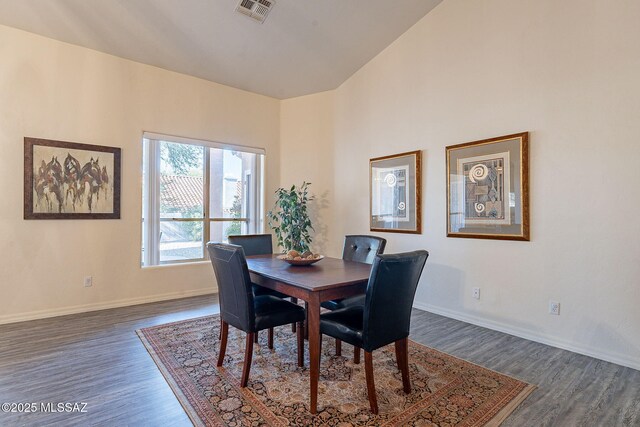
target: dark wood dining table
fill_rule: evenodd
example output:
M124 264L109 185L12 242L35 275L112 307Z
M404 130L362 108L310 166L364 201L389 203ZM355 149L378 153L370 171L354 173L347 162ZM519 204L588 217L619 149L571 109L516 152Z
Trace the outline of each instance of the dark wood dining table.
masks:
M310 363L310 413L317 414L317 396L320 362L320 304L324 301L349 297L364 292L370 273L371 265L339 259L326 257L317 263L307 266L293 266L277 258L278 255L258 255L247 257L247 262L252 282L261 286L272 289L307 302L307 316Z

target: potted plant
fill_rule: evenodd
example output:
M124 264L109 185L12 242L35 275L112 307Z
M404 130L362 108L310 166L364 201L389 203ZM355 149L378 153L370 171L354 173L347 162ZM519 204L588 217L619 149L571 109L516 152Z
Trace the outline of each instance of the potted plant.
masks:
M290 189L278 188L275 193L277 198L273 209L267 213L268 223L275 233L278 241L279 246L283 248L285 253L294 250L301 254L309 251L309 246L311 242L310 230L314 230L309 217L307 203L315 198L308 195L308 188L310 183L304 182L298 187L292 185Z

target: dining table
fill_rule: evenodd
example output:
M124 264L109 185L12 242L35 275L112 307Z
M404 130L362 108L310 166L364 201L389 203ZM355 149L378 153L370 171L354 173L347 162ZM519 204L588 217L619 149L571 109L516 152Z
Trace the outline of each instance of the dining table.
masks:
M312 414L317 413L317 400L320 363L321 340L320 327L320 309L323 301L345 298L365 292L372 265L328 257L325 257L318 262L311 265L301 266L292 265L275 255L251 255L246 258L250 276L253 283L305 301L307 308L308 341L309 351L310 392L309 409Z

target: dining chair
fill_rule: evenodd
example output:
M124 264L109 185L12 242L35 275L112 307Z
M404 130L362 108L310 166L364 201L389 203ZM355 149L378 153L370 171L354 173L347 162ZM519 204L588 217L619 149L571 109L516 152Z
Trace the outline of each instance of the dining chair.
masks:
M342 258L344 260L372 264L376 255L383 254L386 244L386 239L380 237L368 235L345 235ZM334 310L356 305L364 306L365 294L363 293L348 298L325 301L321 303L322 307L330 310ZM336 338L336 356L341 356L341 341ZM357 349L354 349L354 363L359 364L359 353Z
M386 239L380 237L367 235L347 235L344 242L342 260L372 264L376 255L383 254L386 244ZM349 298L325 301L321 305L322 307L330 310L334 310L354 305L364 305L364 293Z
M262 255L269 255L273 254L272 239L272 234L249 234L245 235L228 235L228 243L242 246L245 256ZM291 297L282 293L254 284L252 286L255 297L256 296L263 295L270 295L282 298L290 298L291 302L297 303L297 298ZM273 334L272 330L269 330L269 340L273 340ZM292 332L296 332L295 322L292 326ZM258 341L258 334L256 334L254 339L257 344Z
M229 324L247 333L246 337L245 352L241 381L241 387L246 387L248 380L252 359L254 336L258 331L292 323L298 323L297 344L297 358L298 366L303 367L304 341L302 323L305 318L305 312L302 307L282 299L269 295L254 296L244 252L241 246L228 244L209 242L207 246L216 279L218 283L222 323L220 348L217 366L222 366L226 352ZM273 348L271 339L269 348Z
M385 255L377 255L374 261L366 292L364 305L355 305L320 314L320 332L353 345L356 348L364 350L366 383L371 411L377 415L378 409L374 381L372 351L395 342L396 363L402 375L403 391L408 394L411 390L408 363L408 341L411 311L418 282L429 254L424 249L411 252Z
M245 256L273 254L272 243L272 234L249 234L247 235L228 235L228 242L231 244L242 246L244 251Z

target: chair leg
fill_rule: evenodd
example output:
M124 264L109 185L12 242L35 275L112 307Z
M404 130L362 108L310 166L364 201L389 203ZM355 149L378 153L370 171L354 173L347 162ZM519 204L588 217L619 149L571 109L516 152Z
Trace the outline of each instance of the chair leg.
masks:
M402 369L403 364L402 359L403 355L401 353L402 350L400 340L394 342L397 367L402 373L403 367Z
M298 367L304 367L304 333L303 322L298 322L297 327L297 345Z
M360 348L355 346L354 347L354 360L353 358L354 364L359 364L360 362Z
M372 353L366 351L364 352L365 366L365 373L367 385L367 389L370 406L372 413L378 414L378 410L374 379L373 370L373 366Z
M274 330L273 328L269 328L268 331L268 347L269 349L273 349L273 342L274 334Z
M341 340L337 339L336 340L335 344L336 348L336 356L341 356Z
M248 332L246 338L245 355L243 368L241 382L241 387L246 387L248 383L249 374L252 361L253 346L255 333L251 332Z
M291 297L290 300L292 303L297 304L298 300L297 298L293 297ZM292 332L295 333L296 333L296 323L292 323Z
M228 323L222 321L220 333L220 340L221 340L218 360L217 365L218 367L222 366L226 351L228 334Z
M254 339L253 337L255 343L257 344L258 343L259 335L258 337L258 332L254 332L256 333L253 333L254 337Z
M404 338L395 342L395 346L396 356L398 367L402 374L403 385L403 389L406 394L409 394L411 391L411 387L409 374L408 359L408 338Z
M224 323L222 319L222 316L220 319L220 327L218 339L220 340L222 336L222 332L223 324Z
M304 338L307 339L308 339L308 320L305 316L304 329ZM309 305L308 302L305 301L305 313L308 313L309 309Z

